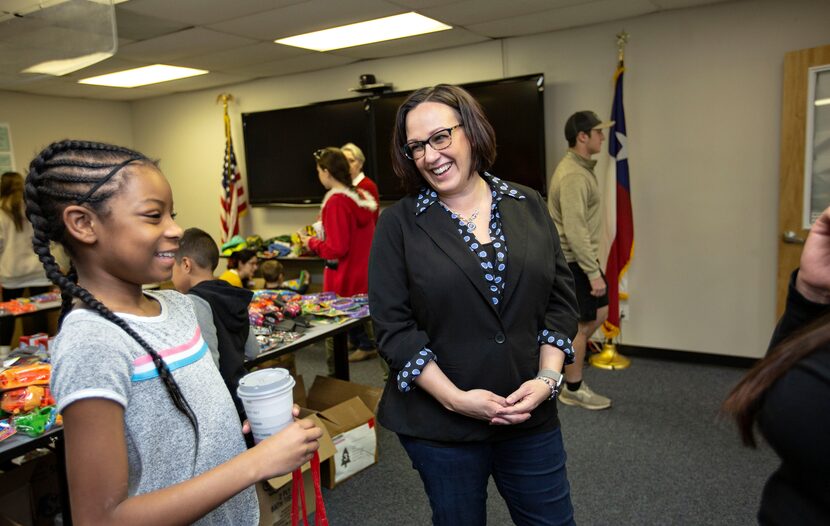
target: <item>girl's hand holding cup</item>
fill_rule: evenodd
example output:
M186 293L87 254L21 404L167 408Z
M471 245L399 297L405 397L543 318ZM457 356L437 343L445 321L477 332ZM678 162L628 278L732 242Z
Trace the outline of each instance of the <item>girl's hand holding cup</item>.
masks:
M322 436L322 430L310 420L303 419L294 422L278 433L267 438L258 444L254 449L258 456L263 471L261 479L272 478L290 473L310 460L315 452L319 447L318 439Z
M309 461L319 446L318 440L322 435L322 430L309 420L294 420L300 415L299 407L293 403L293 389L295 382L286 369L276 368L255 371L246 375L240 380L237 394L242 401L248 418L247 424L253 434L254 442L258 444L254 449L259 460L257 466L264 470L261 478L269 478L289 473Z

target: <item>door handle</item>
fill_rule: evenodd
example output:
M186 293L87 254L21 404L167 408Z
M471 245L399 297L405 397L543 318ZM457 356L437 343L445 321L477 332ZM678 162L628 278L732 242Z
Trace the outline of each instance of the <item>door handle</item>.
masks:
M804 244L806 239L800 238L796 232L789 230L783 233L783 242L790 244Z

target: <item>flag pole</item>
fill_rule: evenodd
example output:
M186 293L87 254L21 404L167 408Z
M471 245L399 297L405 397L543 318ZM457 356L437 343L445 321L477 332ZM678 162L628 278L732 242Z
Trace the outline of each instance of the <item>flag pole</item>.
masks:
M615 334L612 332L608 332L603 328L605 336L604 344L601 351L590 356L589 363L594 367L609 370L620 370L629 367L631 360L618 352L614 339ZM618 61L617 70L615 74L615 91L616 89L617 78L624 69L624 54L625 46L629 39L629 34L623 30L617 34ZM621 335L621 322L619 327L614 331L618 337ZM619 288L619 280L615 279L615 285Z

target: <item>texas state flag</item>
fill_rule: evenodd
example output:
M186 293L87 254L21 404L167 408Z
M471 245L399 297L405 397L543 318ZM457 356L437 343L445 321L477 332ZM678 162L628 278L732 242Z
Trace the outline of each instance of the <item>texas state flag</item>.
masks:
M612 107L611 118L615 123L609 130L608 145L610 160L606 177L605 210L605 245L609 248L605 273L608 284L609 307L607 320L602 330L609 339L618 335L620 331L620 316L619 303L620 299L627 299L624 277L633 255L634 240L627 144L626 126L623 102L623 81L624 67L621 62L615 73L615 89Z

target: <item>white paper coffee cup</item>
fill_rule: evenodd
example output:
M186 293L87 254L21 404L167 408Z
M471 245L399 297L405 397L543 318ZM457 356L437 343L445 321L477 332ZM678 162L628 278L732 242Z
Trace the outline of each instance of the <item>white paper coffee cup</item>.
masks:
M279 432L293 422L293 389L295 382L286 369L278 368L257 370L246 375L240 380L237 393L243 404L253 435L255 444L271 435Z

